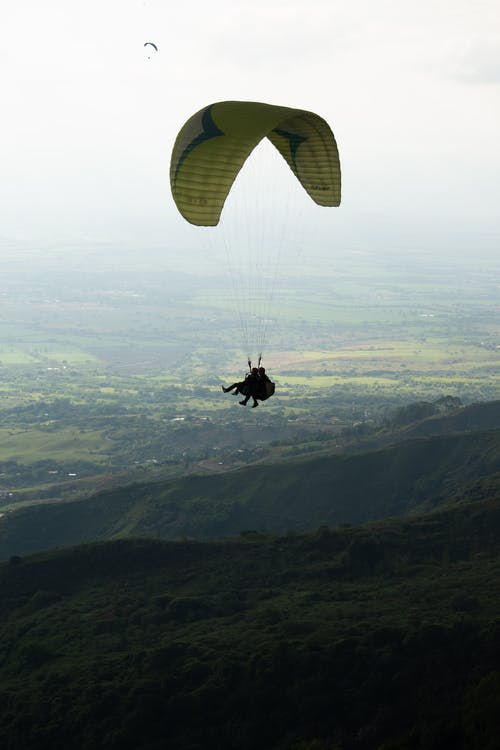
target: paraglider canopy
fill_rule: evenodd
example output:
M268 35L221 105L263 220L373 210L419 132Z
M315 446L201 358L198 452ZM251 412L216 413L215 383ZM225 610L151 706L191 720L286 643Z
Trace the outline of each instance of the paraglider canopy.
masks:
M151 42L146 42L145 44L144 42L144 47L146 47L150 46L157 52L158 52L158 48L156 44ZM150 58L148 55L148 59L150 59Z
M340 164L335 138L327 122L317 114L303 110L257 102L225 101L208 105L192 116L181 129L176 139L171 156L170 179L173 198L182 216L192 224L203 226L217 226L226 199L234 181L247 158L262 139L267 137L283 157L311 199L321 206L340 206L341 188Z
M273 323L272 304L277 287L280 259L284 258L290 227L296 226L297 213L292 222L280 220L280 206L286 207L288 187L297 187L289 171L283 168L283 181L270 197L269 186L256 180L245 184L246 162L260 143L285 161L303 190L298 190L300 204L307 203L307 196L320 206L339 206L341 198L341 178L339 157L335 138L329 125L322 117L310 111L258 102L238 101L224 101L209 104L191 116L179 131L172 150L170 166L170 182L173 199L182 217L191 224L203 227L217 227L224 209L224 217L218 230L200 232L206 242L219 243L219 247L210 248L211 253L226 254L226 263L230 284L228 291L234 307L234 320L238 321L250 368L251 354L258 353L260 366L268 329ZM238 221L236 207L238 190L231 189L241 170L245 173L237 180L246 187L242 208L243 212ZM234 226L235 232L231 237L231 219L236 219ZM273 395L266 384L266 397ZM227 198L231 205L224 208Z

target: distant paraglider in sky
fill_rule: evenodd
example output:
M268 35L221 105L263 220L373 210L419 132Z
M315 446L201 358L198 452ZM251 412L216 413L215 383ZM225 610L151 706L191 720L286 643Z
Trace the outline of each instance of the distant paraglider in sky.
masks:
M156 53L158 52L158 48L156 44L152 42L146 42L145 44L144 42L144 47L152 47ZM151 57L148 53L148 59L151 59ZM151 52L151 50L148 50L148 52Z

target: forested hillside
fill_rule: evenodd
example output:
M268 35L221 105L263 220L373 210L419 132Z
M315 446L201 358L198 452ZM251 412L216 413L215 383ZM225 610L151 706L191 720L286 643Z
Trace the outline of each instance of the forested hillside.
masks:
M500 401L493 401L477 403L462 407L458 399L444 398L433 403L421 402L396 410L392 421L394 425L403 425L402 436L411 437L427 437L433 435L496 429L500 428Z
M359 450L341 456L326 452L317 456L260 465L210 476L190 476L166 482L137 484L105 491L78 502L41 504L14 510L0 519L0 554L2 558L54 547L122 536L151 536L168 539L189 538L202 539L236 535L245 530L279 532L311 530L321 525L357 524L384 518L411 514L420 506L432 507L465 497L472 500L477 492L481 498L495 495L500 485L500 430L458 432L410 440L379 449Z
M275 536L249 534L237 540L213 542L120 541L88 545L26 558L15 557L0 566L0 744L10 750L51 750L64 747L147 750L173 747L177 749L290 750L494 750L498 742L500 693L500 603L494 582L499 578L500 500L495 499L405 520L392 520L362 527Z

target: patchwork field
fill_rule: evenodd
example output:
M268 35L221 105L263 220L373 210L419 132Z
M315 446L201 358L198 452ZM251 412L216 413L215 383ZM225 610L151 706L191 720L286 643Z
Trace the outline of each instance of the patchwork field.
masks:
M247 353L242 349L241 331L225 272L206 274L207 258L188 259L161 251L84 248L5 249L3 288L0 297L0 490L35 497L39 487L81 481L87 492L90 476L97 487L103 476L121 481L144 475L223 470L270 456L275 450L328 440L337 441L342 430L356 422L372 420L403 404L450 395L467 402L500 398L500 260L467 261L459 258L357 254L331 255L305 267L288 268L278 280L269 313L264 363L277 386L276 396L256 410L243 409L231 395L224 395L219 387L244 377Z

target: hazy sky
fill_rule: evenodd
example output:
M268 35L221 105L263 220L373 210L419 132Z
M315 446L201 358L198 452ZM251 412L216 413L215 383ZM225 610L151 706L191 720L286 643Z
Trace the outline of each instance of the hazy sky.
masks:
M493 250L500 245L500 3L496 0L307 0L220 0L216 2L155 0L18 0L1 4L0 51L2 113L0 129L1 237L6 239L99 241L189 245L191 228L178 215L170 195L168 178L170 150L178 129L191 114L209 102L227 99L259 100L317 111L329 122L338 140L343 176L343 203L340 209L308 211L308 221L317 221L342 243L369 247L421 245L427 249ZM148 40L159 46L157 55L143 45Z

